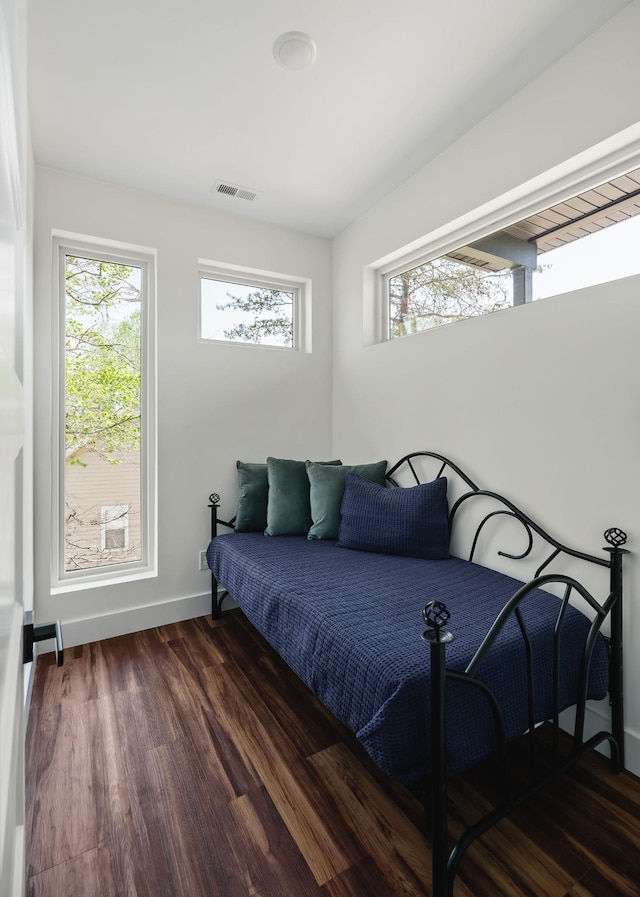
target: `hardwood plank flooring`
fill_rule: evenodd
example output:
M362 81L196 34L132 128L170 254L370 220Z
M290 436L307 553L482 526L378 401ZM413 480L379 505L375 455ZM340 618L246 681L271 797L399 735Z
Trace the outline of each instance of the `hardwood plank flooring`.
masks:
M31 897L422 897L431 894L430 848L423 810L412 794L380 773L353 737L324 709L237 610L216 621L208 617L69 649L62 669L54 667L52 654L38 659L27 737L27 895ZM465 856L454 890L457 897L640 897L640 780L627 772L614 777L603 757L593 754L557 783L488 832ZM455 836L490 806L496 789L484 765L451 782L451 831Z

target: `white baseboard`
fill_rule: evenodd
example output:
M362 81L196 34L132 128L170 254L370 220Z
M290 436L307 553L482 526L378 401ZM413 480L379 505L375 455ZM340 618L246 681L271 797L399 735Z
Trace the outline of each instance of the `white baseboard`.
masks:
M626 729L625 732L625 768L640 777L640 734Z
M155 627L210 614L211 610L211 593L177 598L166 601L96 616L64 621L62 627L64 647L68 648ZM38 653L44 653L55 650L53 639L38 644ZM224 605L225 611L237 606L233 599L227 598Z
M601 731L606 730L610 731L610 715L608 699L598 702L592 702L587 705L585 717L585 740ZM625 730L625 768L636 775L640 776L640 734L631 730L626 725ZM575 716L573 707L560 715L560 724L567 732L572 733ZM604 742L597 750L609 757L608 743Z
M211 612L211 593L200 595L177 598L151 605L116 611L98 616L64 621L62 625L63 640L65 649L88 643L206 615ZM40 644L39 653L54 650L54 642L50 640Z

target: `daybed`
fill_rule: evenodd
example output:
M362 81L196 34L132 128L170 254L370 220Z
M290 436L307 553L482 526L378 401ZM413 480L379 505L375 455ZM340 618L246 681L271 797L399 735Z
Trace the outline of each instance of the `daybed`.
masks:
M218 496L211 496L212 537L207 556L212 575L212 613L218 618L227 594L232 596L255 626L315 694L352 731L384 772L423 793L432 823L434 897L450 896L459 862L471 842L512 809L594 747L609 741L614 770L623 765L622 656L622 559L626 538L620 530L607 530L606 556L595 556L563 546L502 495L479 488L458 466L437 453L417 452L402 459L386 473L389 487L403 490L407 471L414 487L424 482L425 464L437 463L432 483L448 485L447 551L436 550L434 559L346 549L332 540L290 536L270 537L258 532L217 534L219 523L231 528L234 522L218 520ZM450 849L447 837L446 780L496 751L500 752L505 778L505 803L476 824ZM547 720L557 729L560 712L576 706L572 755L562 756L554 737L552 770L519 790L507 778L509 741L529 731L532 751L536 749L536 727ZM473 561L481 544L494 544L496 529L504 539L525 538L525 549L496 552L509 562L535 559L533 578L526 583ZM584 740L585 701L604 698L608 691L612 708L612 729ZM597 571L605 567L604 597L598 601L572 572L577 561ZM448 555L448 539L459 556L466 536L470 547L465 557ZM371 508L372 525L385 526L377 505ZM471 505L482 509L470 524ZM607 639L601 632L605 619L610 630ZM390 491L375 487L374 498Z

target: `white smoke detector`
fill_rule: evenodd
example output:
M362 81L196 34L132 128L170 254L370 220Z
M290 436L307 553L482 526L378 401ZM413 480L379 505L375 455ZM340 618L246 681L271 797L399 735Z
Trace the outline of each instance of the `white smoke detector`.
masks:
M292 31L280 35L274 43L273 48L274 57L279 65L287 70L299 71L309 68L315 61L317 50L315 42L307 33Z

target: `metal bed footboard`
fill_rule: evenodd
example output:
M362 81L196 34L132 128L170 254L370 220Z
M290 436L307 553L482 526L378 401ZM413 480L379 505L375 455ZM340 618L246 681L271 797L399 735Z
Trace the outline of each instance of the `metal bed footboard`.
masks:
M428 627L423 636L430 646L431 682L431 770L428 811L432 821L432 863L433 897L452 897L454 884L461 860L472 843L500 820L566 771L587 753L606 741L610 743L612 771L618 773L624 766L624 733L621 676L614 673L613 664L621 661L621 634L614 622L620 611L622 602L621 560L625 550L618 545L606 547L611 557L611 592L601 606L581 584L569 577L552 574L538 577L520 589L511 599L496 619L485 639L464 672L446 669L446 648L455 638L448 627L450 616L446 606L433 601L423 609L423 618ZM477 679L478 670L496 638L511 614L516 616L529 656L529 638L519 610L520 603L531 591L552 583L563 583L565 588L554 636L554 690L552 760L551 770L541 775L536 773L536 729L539 721L535 720L531 660L528 655L529 750L531 761L531 779L529 785L515 793L510 777L504 726L499 705L489 689ZM448 681L456 681L480 688L491 705L502 770L506 771L503 783L503 803L469 827L450 848L448 837L446 746L446 686ZM568 756L561 755L558 746L559 713L558 694L559 668L558 645L564 615L572 590L576 590L595 613L584 647L581 664L572 747ZM584 725L590 664L596 637L608 615L612 619L610 694L612 710L612 730L600 732L584 741Z
M497 493L480 489L461 469L443 456L427 451L406 456L388 472L388 480L396 486L399 469L405 466L415 484L422 482L417 470L419 458L430 458L439 462L438 477L452 472L467 489L452 505L449 516L451 530L461 509L478 496L498 506L486 513L475 529L468 558L472 562L481 535L489 521L501 517L513 518L525 530L528 546L519 554L498 550L500 556L518 561L532 555L535 538L549 546L532 579L515 593L495 620L465 671L447 669L446 648L455 638L448 609L441 602L430 602L423 610L423 619L429 628L422 635L430 646L431 682L431 774L423 794L426 810L432 825L432 897L453 897L454 884L461 861L471 844L500 820L566 771L588 752L606 742L610 744L612 770L618 773L624 766L624 724L622 668L622 564L626 534L615 527L605 532L607 558L572 549L556 540L511 502ZM446 735L446 684L452 680L479 689L491 708L502 777L502 803L472 825L452 844L449 839L448 822ZM526 785L517 788L509 773L508 749L500 705L491 690L477 677L483 662L505 624L514 615L525 646L528 713L527 741L530 758L530 778ZM553 698L551 755L545 772L541 772L535 760L541 753L537 735L541 720L536 720L531 643L519 605L534 589L559 586L562 591L554 634L553 653ZM563 755L559 749L559 695L560 669L559 644L567 606L573 596L578 596L590 611L591 623L583 648L575 707L575 720L570 752ZM584 729L591 659L596 640L605 620L609 620L609 694L611 709L611 731L600 731L585 741ZM604 601L599 601L575 578L559 573L543 572L562 555L609 569L609 591Z

